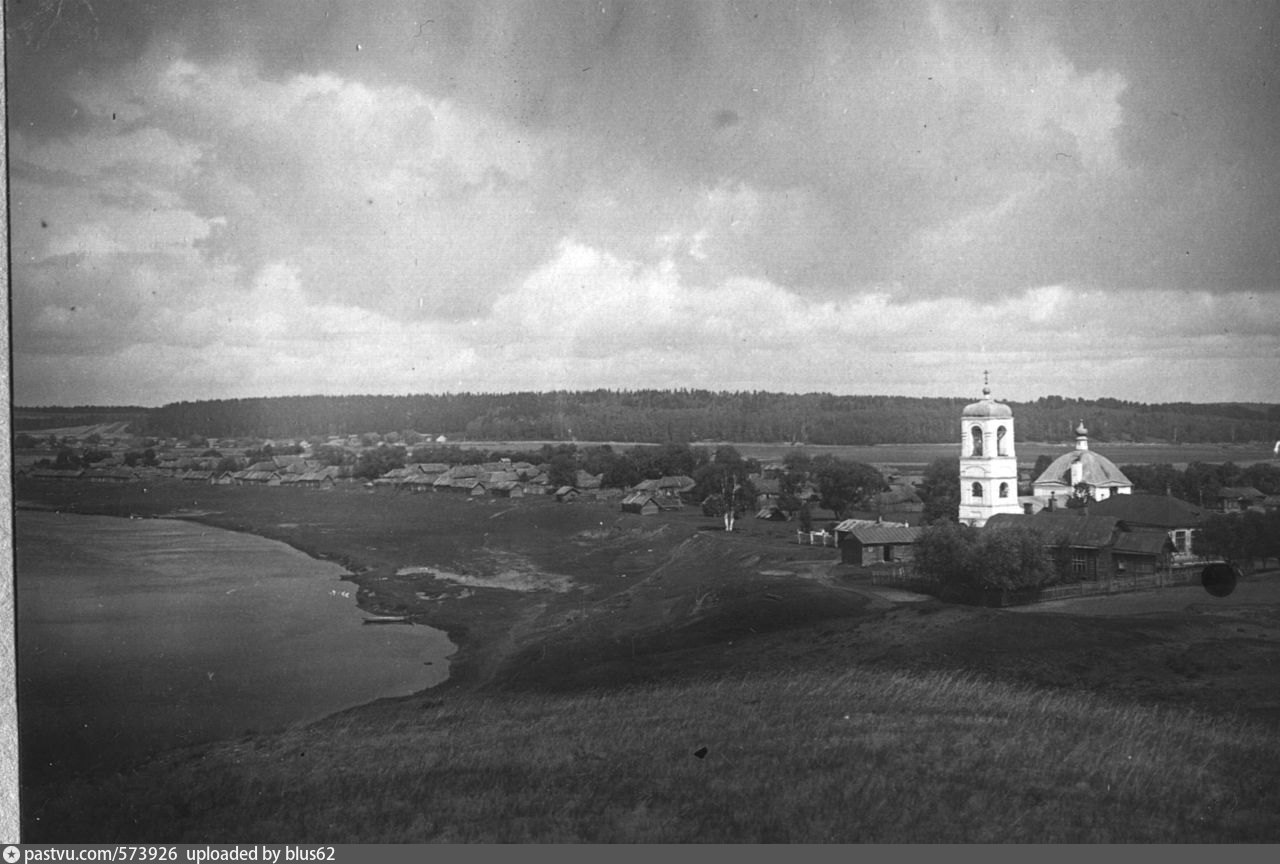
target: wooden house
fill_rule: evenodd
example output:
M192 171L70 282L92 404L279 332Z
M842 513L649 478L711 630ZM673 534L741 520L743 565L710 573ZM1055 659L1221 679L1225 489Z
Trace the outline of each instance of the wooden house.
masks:
M634 492L623 499L621 506L623 512L645 515L657 515L662 509L653 493L644 491Z
M841 550L841 563L864 567L885 563L906 562L914 559L914 547L923 529L904 525L881 524L853 526L843 531L837 525L837 545Z
M1253 487L1221 487L1216 496L1216 509L1224 513L1245 511L1262 504L1267 496Z

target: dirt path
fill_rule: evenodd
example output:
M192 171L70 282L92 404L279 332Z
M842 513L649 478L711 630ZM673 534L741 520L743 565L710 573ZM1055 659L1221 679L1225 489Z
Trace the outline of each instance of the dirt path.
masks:
M889 586L874 585L864 580L854 581L845 574L838 562L824 561L810 561L806 562L789 562L788 570L801 578L819 582L840 590L865 597L870 601L868 608L873 609L891 608L900 604L925 602L935 599L929 596Z

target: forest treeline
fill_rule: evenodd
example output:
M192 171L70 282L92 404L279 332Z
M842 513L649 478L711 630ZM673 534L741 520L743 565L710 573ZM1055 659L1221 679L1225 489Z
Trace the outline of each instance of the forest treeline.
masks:
M711 440L749 442L794 442L821 445L865 445L895 443L942 443L956 439L959 413L973 398L943 398L688 390L599 390L587 391L275 397L177 402L150 409L95 409L116 419L127 412L135 421L133 432L158 437L221 437L293 438L411 431L471 440L621 441L679 443ZM1280 437L1280 405L1231 403L1211 404L1175 403L1149 404L1111 399L1086 400L1047 395L1032 402L1008 402L1014 412L1019 441L1059 441L1071 438L1076 424L1084 419L1092 438L1106 441L1224 442L1271 441ZM15 409L14 430L38 428L31 419L47 425L53 416L91 423L94 408Z

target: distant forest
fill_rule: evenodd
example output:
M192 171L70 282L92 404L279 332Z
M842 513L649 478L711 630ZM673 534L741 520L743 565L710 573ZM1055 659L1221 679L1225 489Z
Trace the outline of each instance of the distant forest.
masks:
M132 432L155 437L305 438L409 431L464 440L629 441L659 443L687 443L699 441L792 442L820 445L865 445L899 443L944 443L957 439L959 412L973 399L682 390L612 390L387 396L300 396L178 402L155 408L14 408L14 431L130 420ZM1076 424L1084 419L1091 438L1107 441L1218 442L1273 441L1280 437L1280 404L1148 404L1111 399L1083 400L1049 395L1028 403L1011 402L1020 441L1060 441L1069 439Z

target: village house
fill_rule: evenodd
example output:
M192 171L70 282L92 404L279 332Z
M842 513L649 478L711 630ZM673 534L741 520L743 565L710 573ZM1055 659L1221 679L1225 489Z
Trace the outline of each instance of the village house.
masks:
M1048 550L1073 581L1097 581L1119 576L1141 575L1167 571L1171 562L1172 542L1163 530L1129 528L1116 516L1099 515L1080 509L1044 510L1032 515L1000 514L989 520L985 530L996 530L1013 525L1029 525L1040 533Z
M1221 487L1215 497L1215 506L1218 511L1226 513L1247 511L1252 508L1261 506L1268 496L1253 487Z
M651 491L640 490L631 492L622 499L621 508L623 512L634 513L642 515L654 515L665 510L671 510L678 509L683 506L679 499L666 495L658 495Z
M1164 532L1172 545L1171 558L1174 565L1197 562L1201 559L1193 553L1194 537L1208 513L1204 509L1172 497L1135 493L1136 494L1114 496L1103 501L1090 503L1086 509L1089 514L1117 517L1125 525L1131 528Z
M841 551L841 563L862 567L869 567L882 564L904 563L913 560L915 545L924 529L903 524L876 522L868 523L864 520L847 520L836 526L836 545Z

